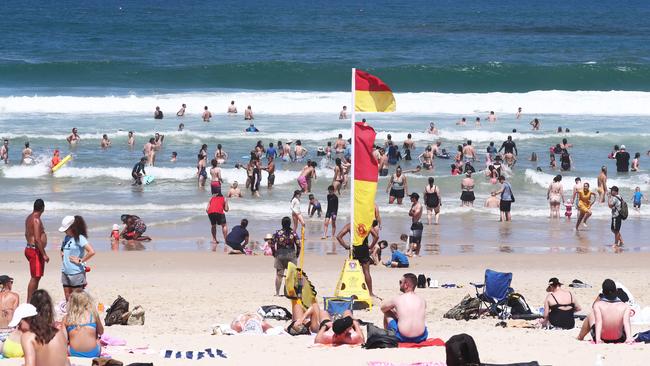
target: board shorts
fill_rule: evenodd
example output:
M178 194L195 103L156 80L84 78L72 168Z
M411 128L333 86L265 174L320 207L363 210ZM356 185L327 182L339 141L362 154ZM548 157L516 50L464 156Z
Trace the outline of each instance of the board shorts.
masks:
M273 174L269 174L267 180L269 185L273 185L275 180L275 175Z
M395 332L395 335L399 342L406 343L419 343L423 342L428 339L428 330L426 326L422 335L415 337L406 337L400 334L397 320L391 319L386 328Z
M475 195L473 191L463 191L461 194L460 199L461 197L461 201L466 202L473 202L475 199Z
M411 232L410 238L410 242L420 244L421 242L423 228L423 224L420 222L416 222L412 224L410 228Z
M300 187L304 190L306 190L308 187L307 178L304 176L299 176L297 180Z
M624 329L621 332L622 334L620 338L616 340L610 340L602 339L603 344L604 343L624 343L626 340L626 335ZM594 341L596 340L596 336L595 325L592 325L590 329L590 333Z
M331 211L327 211L325 215L325 218L331 219L332 221L336 221L337 213L338 212Z
M500 211L503 212L510 212L511 210L511 201L507 201L501 200L500 203Z
M44 274L44 270L45 262L43 257L39 250L32 246L28 245L25 249L24 254L27 259L29 263L30 270L30 274L32 278L41 278Z
M404 189L393 189L391 188L390 192L390 196L398 198L404 198L405 193Z
M84 272L76 274L66 274L62 272L61 280L64 287L79 288L85 287L87 283L86 280L86 273Z
M219 213L210 213L208 215L211 225L219 225L221 226L226 224L226 218L225 214Z
M279 248L276 254L274 264L274 268L278 270L285 270L287 267L289 262L294 263L292 264L297 265L297 260L296 253L294 249L286 248Z
M367 242L357 246L353 246L353 259L360 260L358 261L362 264L366 264L370 262L371 261L369 249Z
M611 231L614 232L619 232L621 227L622 221L622 220L619 215L616 217L612 217L611 222Z

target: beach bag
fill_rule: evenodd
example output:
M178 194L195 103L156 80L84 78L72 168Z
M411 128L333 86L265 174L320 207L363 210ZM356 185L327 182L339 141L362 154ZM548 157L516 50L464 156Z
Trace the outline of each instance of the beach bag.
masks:
M116 324L127 324L125 323L129 319L123 316L129 313L129 303L125 299L118 295L118 297L106 311L106 315L104 320L105 326L110 326Z
M446 362L447 366L466 366L473 365L478 366L480 363L479 354L474 339L468 334L463 333L461 334L455 335L445 342L446 354Z
M511 315L526 315L533 314L523 295L516 293L511 293L508 297L507 306L511 307Z
M393 331L380 328L370 323L366 323L367 331L367 339L363 346L364 348L369 349L392 348L398 348L398 340Z
M623 220L626 220L628 217L628 207L626 202L620 197L617 198L620 200L621 207L619 211L618 216L619 217Z
M93 359L91 365L94 366L123 366L123 362L119 361L115 359L102 357L98 357Z
M424 288L428 287L426 285L427 283L426 278L424 274L419 274L417 280L417 288Z
M274 305L269 305L265 306L261 306L256 312L265 319L286 320L291 320L292 316L289 310L283 307Z
M461 320L465 320L474 319L478 317L478 312L481 302L478 298L474 298L467 294L461 301L461 302L445 313L443 317L449 319Z
M649 331L642 332L635 335L634 336L635 341L638 342L650 343L650 330L647 330Z
M127 320L127 325L144 325L145 319L145 311L140 305L134 307L132 311L130 312L128 317Z

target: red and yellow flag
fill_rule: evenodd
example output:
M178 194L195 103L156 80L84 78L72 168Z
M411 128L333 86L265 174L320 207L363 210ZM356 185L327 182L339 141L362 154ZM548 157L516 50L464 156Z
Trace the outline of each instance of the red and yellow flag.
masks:
M366 72L359 70L355 70L355 107L355 111L362 112L394 112L396 108L396 103L391 89L380 79Z
M354 211L353 245L357 246L362 244L365 238L369 235L373 220L375 219L375 197L377 188L378 176L378 164L373 153L373 148L376 134L375 130L364 122L356 122L354 128L354 136L355 140L354 151Z

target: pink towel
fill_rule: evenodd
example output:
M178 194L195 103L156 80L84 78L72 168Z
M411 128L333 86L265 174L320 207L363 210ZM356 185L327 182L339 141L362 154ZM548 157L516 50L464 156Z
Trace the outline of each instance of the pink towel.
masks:
M127 344L126 340L116 337L111 336L105 333L101 336L100 340L101 344L105 346L124 346Z

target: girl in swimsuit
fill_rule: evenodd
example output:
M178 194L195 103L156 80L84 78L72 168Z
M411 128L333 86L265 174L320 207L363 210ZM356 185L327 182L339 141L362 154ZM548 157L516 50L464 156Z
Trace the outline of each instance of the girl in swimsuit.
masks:
M205 186L205 182L207 178L206 161L206 155L198 154L197 172L198 184L201 189Z
M79 291L75 291L70 295L70 299L67 305L67 313L63 321L67 331L69 340L69 352L70 356L77 357L90 358L99 357L101 353L101 348L99 340L104 331L100 318L92 299L87 292Z
M429 176L428 181L428 185L425 186L424 191L424 195L425 203L427 210L427 214L428 224L431 225L432 223L432 218L435 212L435 224L437 225L439 221L439 215L441 203L440 196L439 188L434 184L434 178Z
M586 222L592 213L591 208L597 197L590 191L589 187L589 183L584 183L582 191L578 191L578 204L579 214L578 219L576 225L576 231L579 230L580 223L584 223L583 224L586 228L587 226Z
M215 159L217 160L218 164L224 164L228 156L228 154L224 151L222 150L222 146L223 145L219 144L217 145L217 149L215 153Z
M498 173L497 171L493 165L489 165L488 168L487 172L486 170L486 175L488 178L491 184L495 184L497 183Z
M563 194L563 188L561 183L562 176L558 174L553 180L553 181L549 186L547 193L547 200L549 201L550 209L550 218L560 218L560 204L565 202Z
M340 158L336 158L335 163L336 164L334 170L334 176L332 184L333 185L335 190L340 194L341 192L341 187L344 181L343 174L343 170L342 163Z

